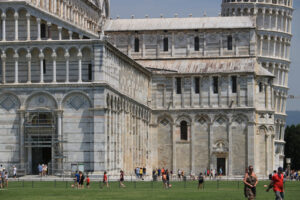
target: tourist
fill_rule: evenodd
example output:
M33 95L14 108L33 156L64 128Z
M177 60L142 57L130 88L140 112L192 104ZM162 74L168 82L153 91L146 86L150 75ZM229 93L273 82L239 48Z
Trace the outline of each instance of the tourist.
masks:
M198 190L201 188L203 188L204 178L202 173L200 173L198 177Z
M101 187L106 186L108 188L109 187L108 182L107 173L105 170L103 177L103 186Z
M273 186L273 190L275 194L275 200L283 200L284 198L284 191L283 184L284 180L283 169L282 167L279 167L277 173L273 175L272 180L269 185L268 189L266 191L268 192Z
M221 166L219 170L219 175L222 176L223 174L223 170Z
M217 175L216 173L216 169L213 169L212 172L212 177L214 178L218 177L215 175Z
M139 178L139 167L136 167L135 171L136 177L137 178Z
M8 187L8 172L6 171L5 170L4 181L3 186L4 184L7 189Z
M83 173L80 171L79 174L79 188L84 188L84 182L85 178Z
M38 164L39 177L40 176L44 175L42 173L42 169L43 169L41 164Z
M13 176L16 180L17 174L17 169L15 165L13 167Z
M162 176L163 188L167 188L168 187L167 184L167 176L165 172L161 174L163 175Z
M139 175L142 180L144 180L143 177L143 168L139 168Z
M44 166L44 175L47 176L48 174L48 167L46 163Z
M1 178L2 173L2 169L0 169L1 170L0 173L0 188L3 188L2 177Z
M179 168L177 172L178 176L178 179L181 180L181 172Z
M167 188L169 188L171 187L170 181L170 178L168 168L166 171L166 180L167 184L166 182Z
M211 168L210 173L210 179L212 179L214 174L213 175L213 170Z
M5 182L6 184L5 179L5 172L6 174L5 168L3 168L1 174L1 176L2 188L6 187L5 186Z
M146 167L143 167L143 176L147 175L146 174Z
M119 180L121 188L122 187L126 187L124 184L124 173L121 169L120 174L120 180Z
M87 188L89 189L90 185L90 180L89 176L87 176L86 183Z
M256 185L258 184L258 180L257 177L253 171L253 166L249 166L248 171L248 173L246 173L243 181L245 185L245 195L248 200L254 200L256 197Z
M75 185L78 189L79 187L80 176L78 172L79 171L76 171L75 176Z
M158 177L161 176L161 169L159 167L158 172Z

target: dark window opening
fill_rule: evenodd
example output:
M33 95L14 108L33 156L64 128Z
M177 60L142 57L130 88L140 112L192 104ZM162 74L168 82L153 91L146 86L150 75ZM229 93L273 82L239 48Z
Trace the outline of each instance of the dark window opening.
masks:
M259 84L259 91L260 93L263 92L263 83L261 81Z
M180 124L180 130L181 140L188 140L188 131L187 122L186 121L182 121Z
M137 38L135 38L134 45L134 50L135 52L139 52L140 47L139 46L139 39Z
M200 78L199 77L195 77L195 93L198 94L200 93Z
M43 63L43 74L46 74L46 60L44 58Z
M41 24L41 38L46 38L46 24Z
M92 64L89 64L88 67L88 80L91 81L92 81Z
M236 76L232 76L231 78L232 84L232 93L236 93L237 91L237 77Z
M181 82L181 78L176 78L176 92L177 94L181 94L182 93Z
M194 40L194 49L195 51L199 51L200 49L199 41L199 37L195 37Z
M227 42L227 48L228 50L232 50L233 48L233 39L231 35L229 37L228 35Z
M169 42L167 37L166 36L163 40L163 49L165 52L169 50Z
M218 88L219 81L218 77L213 77L213 90L214 94L217 94L218 92L219 86Z

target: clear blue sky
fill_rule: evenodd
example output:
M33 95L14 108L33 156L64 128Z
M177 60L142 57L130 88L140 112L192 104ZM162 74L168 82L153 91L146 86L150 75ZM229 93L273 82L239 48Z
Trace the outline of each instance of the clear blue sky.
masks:
M160 17L160 14L162 14L166 17L173 17L176 12L180 17L186 17L191 14L196 17L201 17L205 12L209 16L218 16L220 12L221 8L221 0L111 0L111 17L115 19L118 15L121 18L129 18L133 15L137 18L144 18L146 14L151 18L155 18ZM299 97L299 99L293 100L289 100L287 104L287 110L296 110L300 111L300 55L297 56L297 51L299 55L300 49L300 21L296 21L300 19L300 0L294 0L294 6L295 10L293 16L293 36L291 54L291 58L292 62L291 69L289 75L289 85L290 89L289 94L291 94Z

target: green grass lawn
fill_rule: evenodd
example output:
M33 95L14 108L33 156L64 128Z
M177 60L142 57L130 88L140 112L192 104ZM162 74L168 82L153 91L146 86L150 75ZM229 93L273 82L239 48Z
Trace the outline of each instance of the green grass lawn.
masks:
M171 182L172 188L167 190L162 188L162 182L125 182L126 188L119 188L119 184L115 182L110 182L110 188L99 189L99 183L93 182L92 181L90 189L80 189L80 190L71 188L71 182L33 182L23 182L19 182L9 182L9 190L0 190L0 199L7 200L13 199L14 200L80 200L97 199L114 200L118 199L143 200L157 200L161 199L180 200L197 200L201 199L214 200L220 199L225 200L238 200L245 199L243 195L243 186L242 182L234 181L206 181L203 190L197 190L197 182ZM300 199L300 182L287 182L285 185L287 200L295 200ZM274 200L274 195L271 190L268 194L262 186L268 182L260 182L257 188L257 199L266 200Z

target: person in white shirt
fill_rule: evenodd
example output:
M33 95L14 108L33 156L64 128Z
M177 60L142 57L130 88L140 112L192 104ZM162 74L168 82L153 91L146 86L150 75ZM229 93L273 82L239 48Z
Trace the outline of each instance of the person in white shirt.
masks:
M17 174L17 170L16 166L13 166L13 175L16 180Z

